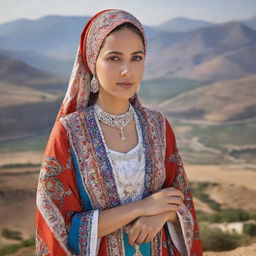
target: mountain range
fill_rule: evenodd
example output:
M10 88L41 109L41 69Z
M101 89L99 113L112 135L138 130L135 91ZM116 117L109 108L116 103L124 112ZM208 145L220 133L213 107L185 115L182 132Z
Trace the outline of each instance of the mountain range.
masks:
M254 63L256 59L256 31L238 22L229 22L222 24L214 25L187 32L174 33L160 32L156 34L151 39L152 42L149 47L149 52L145 75L147 79L159 77L166 77L173 76L193 79L198 80L205 80L212 81L225 80L254 74L256 70Z
M199 136L203 133L201 124L207 125L209 121L216 124L229 125L235 129L233 125L239 123L239 130L247 122L238 145L243 145L242 137L247 144L256 143L251 134L255 124L256 110L255 100L256 92L256 31L242 22L233 21L221 24L211 24L198 21L194 22L184 19L175 19L174 23L178 24L175 31L171 28L172 22L167 23L154 27L146 27L149 40L149 45L145 72L140 91L141 96L146 104L158 109L173 120L179 119L187 122L185 130L192 129L193 133L191 136ZM50 16L34 21L21 20L6 24L0 25L0 37L5 39L0 41L0 116L1 120L0 131L0 138L1 142L33 136L37 134L47 134L52 126L66 89L68 85L68 78L72 70L74 46L78 43L78 35L85 20L89 18ZM231 132L225 135L226 144L231 144ZM214 132L219 136L221 129L217 126ZM186 28L186 21L192 23ZM7 42L11 42L13 47L8 46ZM40 44L33 45L37 39ZM60 54L61 50L65 50L65 54ZM200 125L195 129L196 121ZM76 32L71 31L75 25ZM74 25L68 25L70 21ZM71 37L67 37L70 32ZM184 145L188 145L186 140ZM48 33L52 36L47 37Z
M166 22L157 26L144 26L148 39L149 50L146 60L146 70L144 78L147 79L170 76L174 76L192 79L207 80L213 81L245 76L254 72L252 61L255 57L256 19L229 22L221 24L214 24L198 20L189 19L180 17ZM48 16L35 20L20 19L12 22L5 23L0 25L0 54L18 59L36 68L68 78L70 74L79 42L80 33L84 25L90 17L70 16L58 16ZM249 60L242 57L250 55ZM237 60L234 64L233 59ZM221 67L219 71L217 67Z

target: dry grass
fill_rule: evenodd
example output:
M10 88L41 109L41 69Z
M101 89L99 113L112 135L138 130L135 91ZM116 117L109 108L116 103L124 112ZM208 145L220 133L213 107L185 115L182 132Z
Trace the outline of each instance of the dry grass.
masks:
M7 228L11 230L20 231L24 239L30 238L34 236L35 226L35 211L36 189L38 177L39 172L33 168L20 168L18 169L1 169L0 172L0 215L0 230ZM4 239L0 239L0 245L2 246L9 243Z
M256 171L251 171L253 170L246 169L241 166L233 165L235 166L227 165L189 165L185 164L184 166L188 177L190 181L199 182L207 182L223 184L233 184L240 187L245 187L251 190L256 191L255 181L256 179Z
M28 151L24 152L6 153L0 153L0 166L6 165L9 164L28 164L26 163L39 164L41 161L43 152L39 152Z
M23 248L17 251L16 253L12 254L8 254L8 256L33 256L35 255L35 251L34 248L29 247L27 248Z
M256 243L249 246L244 247L240 247L234 250L225 252L206 252L205 251L204 256L237 256L255 256L256 254Z
M58 99L55 95L24 86L16 85L4 82L0 82L1 93L0 96L0 107L5 107L12 106L34 102L48 101L52 101Z

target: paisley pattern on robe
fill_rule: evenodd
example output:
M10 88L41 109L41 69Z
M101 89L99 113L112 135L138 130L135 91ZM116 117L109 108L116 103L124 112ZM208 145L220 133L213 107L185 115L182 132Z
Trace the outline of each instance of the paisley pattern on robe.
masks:
M125 238L122 228L102 238L97 248L97 233L98 215L100 210L112 208L121 204L114 177L104 144L94 116L93 105L84 109L72 113L62 118L55 125L45 151L45 160L42 165L41 173L39 179L37 201L37 230L42 246L37 246L37 255L98 255L119 256L126 255ZM174 133L167 119L159 112L145 108L134 107L137 114L141 128L145 153L145 186L143 198L163 188L173 186L182 190L185 195L184 203L178 213L179 220L181 224L183 240L185 244L185 254L181 244L178 244L174 237L175 233L170 225L165 225L150 244L151 255L157 256L163 255L202 255L201 243L198 234L198 228L191 194L181 159L178 153ZM44 253L41 248L47 248Z

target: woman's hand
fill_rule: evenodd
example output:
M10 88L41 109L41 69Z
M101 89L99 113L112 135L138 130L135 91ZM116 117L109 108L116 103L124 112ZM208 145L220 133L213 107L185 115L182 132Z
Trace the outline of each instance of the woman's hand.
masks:
M164 216L165 214L168 222L172 222L174 224L179 224L179 221L176 211L172 211L170 212L164 213Z
M129 241L130 245L134 246L134 242L135 243L139 245L145 242L146 243L152 241L153 239L156 235L162 228L167 220L167 218L166 214L160 214L162 215L150 216L145 216L141 217L136 220L131 224L128 225L125 229L128 234Z
M129 242L133 247L134 243L140 244L145 242L146 243L152 241L153 239L156 235L162 228L167 221L174 222L172 223L177 224L179 223L176 211L172 211L170 212L164 213L159 215L151 216L144 216L139 218L133 222L133 223L126 226L125 230L128 234L129 240Z
M159 191L147 197L141 201L142 205L143 212L142 216L149 216L158 215L167 212L173 211L177 211L178 210L180 205L183 203L184 197L183 193L178 189L172 187L170 188L166 188Z

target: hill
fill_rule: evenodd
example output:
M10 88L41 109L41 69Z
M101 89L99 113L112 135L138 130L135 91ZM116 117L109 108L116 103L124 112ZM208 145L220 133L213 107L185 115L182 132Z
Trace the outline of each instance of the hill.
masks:
M0 95L0 140L2 141L29 136L45 129L49 129L53 123L55 116L56 118L57 109L61 102L64 92L68 84L66 80L49 73L33 68L22 62L0 55L0 78L1 76L0 87L1 92Z
M171 19L155 27L158 31L175 32L182 32L189 31L200 28L210 26L212 25L212 23L200 20L192 19L181 17L176 17L178 18Z
M192 90L184 92L178 96L165 101L158 105L158 108L169 116L183 118L190 120L197 119L202 120L223 122L228 121L234 121L252 118L256 118L256 104L255 100L256 96L256 76L223 82L218 82Z
M208 80L215 81L247 76L248 74L253 75L256 69L250 67L254 66L256 42L256 31L253 30L238 22L227 22L229 23L220 24L202 28L187 32L179 33L173 33L159 32L152 38L146 65L145 76L147 79L161 77L168 77L172 76L202 80ZM215 74L216 70L219 65L221 67L220 76ZM252 52L252 58L245 57ZM228 65L224 62L229 60ZM234 73L233 67L236 68Z
M0 75L2 83L7 83L20 86L24 86L46 92L46 91L50 92L55 93L62 91L66 86L66 80L62 78L47 72L44 72L35 68L31 67L25 63L2 55L0 55Z
M241 20L240 22L249 27L252 29L256 30L256 17L252 17L251 19Z
M67 60L71 58L69 57L75 55L79 40L80 33L84 25L90 17L88 16L83 17L79 16L71 16L49 15L36 20L21 19L0 25L0 34L3 38L0 42L0 49L12 51L14 49L17 51L23 51L39 53L44 53L44 55L51 57L57 57L58 59Z
M6 56L12 59L18 60L25 63L31 67L33 67L42 71L49 72L54 74L65 78L69 78L71 73L74 62L74 60L62 60L44 55L44 53L37 53L29 51L17 51L11 50L9 51L0 49L0 55Z

